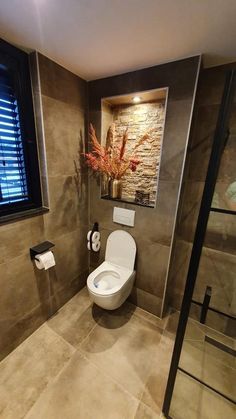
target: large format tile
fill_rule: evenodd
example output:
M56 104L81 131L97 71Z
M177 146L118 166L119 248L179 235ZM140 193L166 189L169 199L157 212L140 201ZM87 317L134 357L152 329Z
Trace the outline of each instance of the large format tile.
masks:
M56 99L69 104L72 104L77 107L84 110L87 106L87 82L63 67L43 55L38 53L40 75L42 94Z
M36 282L37 278L45 279L45 273L43 275L41 271L35 272L33 264L28 255L23 255L13 259L11 264L8 263L0 264L0 285L1 289L0 298L0 351L16 338L12 334L12 328L23 318L27 317L34 309L40 305L40 300Z
M154 411L144 404L145 403L140 402L138 408L134 417L134 419L159 419L160 416Z
M134 286L132 290L131 294L129 298L132 303L145 310L155 315L160 317L162 313L162 300L161 298L143 290L135 286Z
M86 172L80 175L78 182L78 186L74 175L66 176L57 175L57 176L48 177L50 193L50 212L44 215L45 235L54 238L73 231L77 228L83 227L87 229L88 221L87 178Z
M162 298L166 281L167 269L169 254L170 250L168 246L164 246L158 243L153 242L140 239L137 243L137 259L136 268L137 270L136 275L135 286L149 293L154 296L159 296L157 297Z
M236 390L234 384L236 381L236 370L233 368L234 364L234 357L231 355L217 348L206 342L185 341L181 353L180 365L183 369L212 387L228 397L236 400Z
M159 414L161 413L165 392L168 376L171 359L174 343L174 337L166 336L164 332L161 338L160 342L157 346L155 351L152 357L153 361L151 370L147 380L143 394L141 400L147 405L154 411Z
M233 315L236 313L236 307L234 307L234 294L236 287L236 281L235 277L236 269L236 256L225 252L218 251L211 249L203 248L203 250L199 267L197 281L195 286L193 298L197 301L203 301L205 291L207 286L212 286L211 306L223 312Z
M191 110L192 102L192 98L181 100L168 100L167 107L166 122L165 127L162 153L160 167L160 180L175 180L179 181L183 162L185 149L188 138L189 117Z
M0 363L0 417L4 419L22 419L49 383L60 371L70 358L74 352L74 348L49 329L45 324L33 334L13 352Z
M98 322L98 324L82 344L81 349L87 358L97 365L103 371L119 383L132 394L137 397L141 397L147 379L151 369L156 347L160 340L162 331L156 327L130 313L123 316L121 312L105 313Z
M10 318L9 320L1 319L0 324L0 360L4 359L4 358L16 348L38 328L44 323L47 317L43 306L39 304L31 311L27 313L23 313L22 317L11 323Z
M50 279L53 283L55 290L64 286L68 286L70 282L84 272L88 270L88 252L87 247L86 232L85 228L82 227L54 239L55 248L54 252L56 264L49 272Z
M77 348L83 340L97 323L103 312L100 308L92 304L89 298L88 293L86 287L77 294L66 304L58 311L55 316L51 318L48 322L49 327L55 331L71 344Z
M14 263L14 259L19 256L28 255L30 247L35 245L41 241L45 241L44 230L44 221L42 216L38 216L36 217L29 218L6 224L1 224L0 228L1 232L0 251L0 264L6 262L10 264ZM24 231L24 234L21 232Z
M126 392L99 369L84 358L77 352L56 380L42 395L26 417L26 419L107 419L132 419L137 409L138 401Z
M48 174L49 176L64 175L75 175L75 169L74 162L78 157L78 152L81 148L81 143L85 144L85 113L74 106L51 98L52 97L42 95L43 108L43 112L45 132L47 160Z
M222 397L217 394L186 375L184 373L178 372L172 399L170 412L170 416L176 419L235 419L235 406Z
M140 317L146 321L151 323L153 325L163 330L165 329L167 324L168 324L169 317L171 316L171 310L167 310L167 311L163 318L158 317L155 315L135 305L131 304L128 301L124 304L129 304L132 306L135 316Z

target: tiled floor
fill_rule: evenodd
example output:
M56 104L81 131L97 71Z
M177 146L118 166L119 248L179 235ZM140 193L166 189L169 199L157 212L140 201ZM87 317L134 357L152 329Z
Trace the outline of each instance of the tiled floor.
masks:
M161 320L128 303L114 312L107 312L91 305L85 288L71 299L57 314L34 333L6 358L0 363L0 419L7 419L135 419L152 419L160 417L163 399L173 345L176 322L173 315Z
M235 384L236 380L235 357L205 341L205 336L210 337L232 349L234 348L234 340L204 325L189 319L187 329L181 354L180 367L185 371L191 374L232 400L236 400L236 389ZM236 416L236 410L234 404L201 384L183 372L178 371L170 411L170 416L176 419L234 419Z

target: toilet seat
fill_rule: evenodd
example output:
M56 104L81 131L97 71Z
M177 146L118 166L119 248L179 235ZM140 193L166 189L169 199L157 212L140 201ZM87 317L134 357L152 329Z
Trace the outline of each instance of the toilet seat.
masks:
M106 261L104 261L101 265L90 274L87 280L87 284L89 289L93 294L98 295L109 296L114 295L119 292L134 272L128 269L111 263Z

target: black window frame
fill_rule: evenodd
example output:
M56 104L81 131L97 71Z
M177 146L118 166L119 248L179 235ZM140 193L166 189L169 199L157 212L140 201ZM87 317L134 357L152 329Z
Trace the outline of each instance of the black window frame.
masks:
M19 115L20 127L23 149L28 195L27 200L11 203L2 204L0 207L0 222L8 216L31 210L37 209L42 207L42 198L40 174L38 153L34 113L32 87L31 83L29 55L27 53L0 39L0 65L2 65L10 71L14 79L14 90L17 100Z

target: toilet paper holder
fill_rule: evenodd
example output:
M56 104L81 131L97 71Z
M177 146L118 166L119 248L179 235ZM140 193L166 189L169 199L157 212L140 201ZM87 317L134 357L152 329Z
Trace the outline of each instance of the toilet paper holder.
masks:
M30 254L31 260L34 260L37 255L43 253L47 251L56 245L48 241L45 241L31 248L30 249Z

